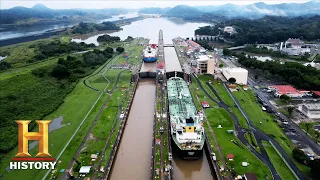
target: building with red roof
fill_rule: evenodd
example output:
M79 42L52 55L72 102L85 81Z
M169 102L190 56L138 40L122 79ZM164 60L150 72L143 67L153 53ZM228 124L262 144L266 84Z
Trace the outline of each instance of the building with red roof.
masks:
M208 108L209 107L209 103L205 101L203 102L202 103L202 107L204 108Z
M320 97L320 91L312 91L316 96Z
M234 155L232 154L228 154L227 157L228 160L231 161L234 159Z
M290 85L274 85L272 86L268 86L268 89L274 90L274 95L277 97L279 97L284 94L290 97L303 97L305 94L304 93L299 91L292 86Z
M158 69L164 69L165 65L166 64L162 61L158 63L157 68Z
M187 41L190 46L197 48L197 47L201 47L199 44L191 40L189 40Z

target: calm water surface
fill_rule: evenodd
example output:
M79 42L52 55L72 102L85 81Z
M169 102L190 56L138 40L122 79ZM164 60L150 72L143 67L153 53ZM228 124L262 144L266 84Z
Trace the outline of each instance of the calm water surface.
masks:
M118 32L110 33L110 35L115 36L119 36L123 40L129 36L136 37L142 37L150 39L150 43L158 43L159 30L162 29L164 34L164 43L172 43L172 39L179 36L182 37L194 37L194 30L201 26L205 26L210 24L205 23L201 23L187 22L180 19L174 18L148 18L142 20L133 22L128 25L122 26L123 30ZM87 39L73 39L73 41L78 42L84 42L88 44L92 43L98 46L97 37L103 35L103 33L92 36Z
M79 24L74 22L72 23L65 23L53 24L39 25L35 25L28 27L23 27L12 30L4 31L0 31L0 40L22 37L27 36L41 34L47 31L52 30L66 28L71 27L77 24ZM138 13L133 13L123 14L112 16L112 18L97 20L92 21L96 23L101 23L105 21L115 21L120 19L120 17L130 18L139 16L138 15Z

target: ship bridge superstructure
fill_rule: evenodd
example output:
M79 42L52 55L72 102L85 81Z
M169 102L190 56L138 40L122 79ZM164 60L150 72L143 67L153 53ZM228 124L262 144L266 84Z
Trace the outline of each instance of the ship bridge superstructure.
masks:
M172 137L178 147L182 150L198 150L202 149L204 142L204 130L202 120L197 112L196 108L194 105L192 97L187 84L182 78L178 77L171 77L167 82L169 108L171 127L171 131Z

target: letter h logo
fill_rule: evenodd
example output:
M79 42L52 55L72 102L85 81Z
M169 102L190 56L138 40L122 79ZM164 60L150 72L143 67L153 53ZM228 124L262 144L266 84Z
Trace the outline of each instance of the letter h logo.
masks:
M48 151L48 141L49 125L51 122L51 120L36 120L36 121L39 126L39 132L29 132L28 129L28 124L32 121L30 120L26 120L28 121L22 120L15 120L18 125L18 152L16 156L16 157L20 157L31 156L28 151L28 141L31 140L35 140L39 141L39 151L37 155L35 156L47 156L51 157L51 156Z

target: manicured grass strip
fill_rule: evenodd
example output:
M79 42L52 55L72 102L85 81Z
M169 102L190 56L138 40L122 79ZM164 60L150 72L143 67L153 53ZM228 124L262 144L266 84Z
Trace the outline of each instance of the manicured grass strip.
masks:
M261 153L261 151L256 140L254 136L251 132L247 132L246 134L245 132L245 137L251 146L254 147L257 151Z
M249 127L247 121L244 116L243 116L241 112L238 108L234 107L230 107L232 108L229 108L235 115L239 121L239 124L244 128L248 129Z
M241 90L233 92L234 95L240 103L242 107L248 115L255 125L258 128L265 133L273 137L282 147L295 163L300 170L306 175L310 172L310 168L304 165L299 163L293 158L292 153L294 146L293 144L283 132L282 130L277 123L273 121L273 117L269 114L263 111L261 107L261 105L256 102L254 92L251 90L244 91L242 88L238 88Z
M283 180L292 180L296 179L295 177L287 166L282 159L275 150L269 142L265 141L262 141L263 145L271 161L277 172Z
M211 126L214 131L217 140L222 150L225 157L229 154L234 154L234 161L228 161L228 166L231 170L232 166L237 174L243 174L249 172L255 172L259 179L265 179L266 176L270 178L272 177L268 168L255 156L235 137L233 133L229 134L226 130L233 130L234 128L233 122L229 114L225 110L221 108L211 109L206 110L206 114ZM247 162L250 164L246 167L242 166L242 162ZM219 124L223 128L217 128ZM238 142L236 143L233 142Z
M224 87L222 82L218 81L213 81L212 85L213 87L217 92L221 98L227 105L231 106L235 106L235 103L234 102L227 91Z

